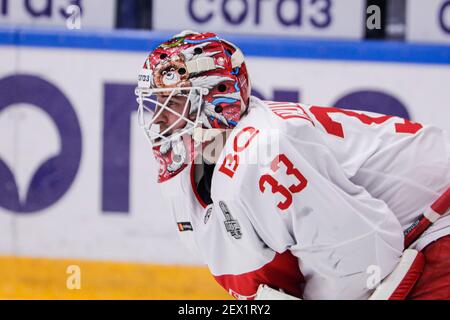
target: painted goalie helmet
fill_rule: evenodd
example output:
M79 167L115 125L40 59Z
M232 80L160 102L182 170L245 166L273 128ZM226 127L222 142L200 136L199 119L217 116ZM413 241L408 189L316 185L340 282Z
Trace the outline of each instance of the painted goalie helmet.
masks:
M236 126L248 104L251 89L243 54L236 46L220 38L215 33L199 33L191 31L184 31L157 47L147 58L139 75L136 91L138 105L138 121L152 145L154 154L160 166L158 182L166 181L184 169L194 156L196 146L208 143L214 135L224 129L231 129ZM162 127L159 119L164 112L168 113L177 120ZM182 107L176 110L171 106L174 101L182 102Z

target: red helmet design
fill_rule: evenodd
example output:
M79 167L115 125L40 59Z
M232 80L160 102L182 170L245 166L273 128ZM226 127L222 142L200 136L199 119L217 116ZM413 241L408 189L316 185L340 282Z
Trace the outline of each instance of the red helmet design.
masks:
M143 69L139 75L138 84L136 90L137 100L139 104L138 115L139 121L154 148L154 152L159 163L167 165L160 170L159 182L164 181L179 173L192 159L196 143L204 143L202 139L194 135L192 145L180 145L182 138L188 136L192 137L196 128L213 129L229 129L235 127L239 121L248 104L250 92L250 83L243 55L236 46L220 38L215 33L198 33L190 31L185 31L158 46L145 61ZM177 121L161 132L159 126L155 126L155 119L165 110L169 109L168 102L177 95L187 97L184 108L181 113L169 110L178 116ZM186 123L182 129L171 130L181 121ZM166 101L162 103L151 96L164 96ZM145 115L149 111L152 117L147 122ZM174 158L183 162L174 161ZM156 104L157 108L151 106Z

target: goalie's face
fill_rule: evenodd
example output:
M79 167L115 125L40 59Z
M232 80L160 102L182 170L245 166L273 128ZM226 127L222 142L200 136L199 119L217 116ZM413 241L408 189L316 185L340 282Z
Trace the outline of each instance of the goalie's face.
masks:
M169 137L175 132L180 129L186 126L187 121L182 118L187 118L191 120L196 120L191 116L189 116L189 102L185 108L187 101L186 96L177 95L173 97L168 101L168 97L160 94L161 95L157 95L157 100L159 104L155 108L155 112L153 116L153 121L155 126L159 126L159 130L161 133L164 132L163 136ZM167 108L163 108L164 104Z
M154 147L158 146L164 143L182 136L187 133L192 133L193 129L199 125L199 119L200 105L191 106L193 95L197 94L198 88L174 88L172 89L151 89L147 90L137 89L139 107L138 112L138 119L139 123L144 130L147 136ZM200 103L199 99L195 99L194 103L196 102Z

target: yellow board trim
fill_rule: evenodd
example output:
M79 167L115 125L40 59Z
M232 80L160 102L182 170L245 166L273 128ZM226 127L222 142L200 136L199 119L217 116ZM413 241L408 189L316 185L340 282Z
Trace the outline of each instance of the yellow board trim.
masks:
M81 260L73 259L58 259L15 257L0 257L0 299L123 299L231 299L230 295L214 280L207 268L203 267L175 265L164 265ZM72 274L66 272L71 265L80 266L80 289L67 289L67 280Z

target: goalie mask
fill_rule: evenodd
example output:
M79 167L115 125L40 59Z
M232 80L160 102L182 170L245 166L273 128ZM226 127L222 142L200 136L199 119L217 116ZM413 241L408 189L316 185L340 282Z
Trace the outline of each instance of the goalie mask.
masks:
M180 172L193 160L198 146L202 147L225 129L231 129L236 126L248 103L250 91L250 85L243 55L237 47L212 33L198 33L190 31L185 31L158 46L148 57L139 76L136 91L138 105L138 120L153 148L154 154L160 166L158 182L166 181Z

